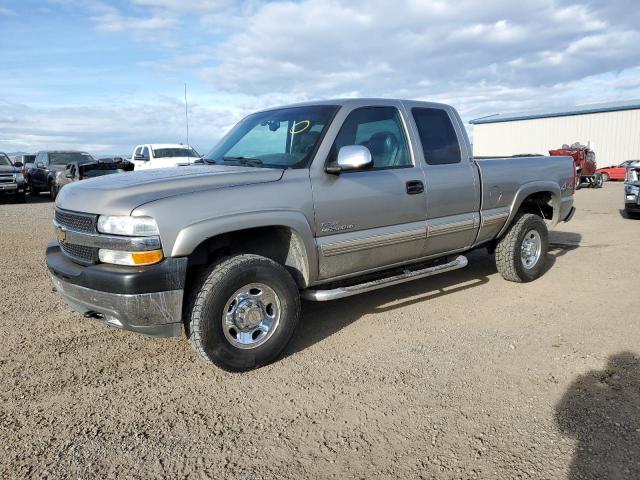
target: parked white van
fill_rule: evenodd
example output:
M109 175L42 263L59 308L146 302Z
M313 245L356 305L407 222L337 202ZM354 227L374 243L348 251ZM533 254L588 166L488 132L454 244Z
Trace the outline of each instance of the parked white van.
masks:
M140 170L172 167L186 165L190 165L201 157L194 149L187 145L177 144L145 144L136 146L132 155L131 161L135 166L135 170Z

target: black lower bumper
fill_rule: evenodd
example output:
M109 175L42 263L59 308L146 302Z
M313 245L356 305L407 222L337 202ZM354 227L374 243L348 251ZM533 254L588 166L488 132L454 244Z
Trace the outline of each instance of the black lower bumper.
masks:
M636 213L640 213L640 204L638 204L634 202L635 203L625 203L625 209L627 212Z
M187 258L169 258L158 264L144 267L129 267L103 264L84 266L74 263L62 253L57 243L52 243L47 247L46 261L54 287L60 294L72 309L87 317L102 321L108 325L123 329L154 336L174 336L182 333L182 306L187 262Z

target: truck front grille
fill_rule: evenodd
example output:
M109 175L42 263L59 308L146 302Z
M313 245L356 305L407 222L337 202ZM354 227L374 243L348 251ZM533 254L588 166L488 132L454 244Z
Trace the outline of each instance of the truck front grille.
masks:
M96 226L97 216L98 215L66 211L67 210L55 209L55 219L57 223L65 229L73 230L85 233L96 233Z
M97 215L70 211L55 208L55 222L65 230L70 230L85 233L97 233L96 227ZM72 260L78 263L89 265L98 262L98 248L68 243L62 241L59 242L62 252Z
M14 174L0 174L0 183L14 183Z
M60 247L63 253L69 257L73 260L79 263L86 264L94 264L98 259L97 249L96 248L72 244L70 244L63 242L59 242Z

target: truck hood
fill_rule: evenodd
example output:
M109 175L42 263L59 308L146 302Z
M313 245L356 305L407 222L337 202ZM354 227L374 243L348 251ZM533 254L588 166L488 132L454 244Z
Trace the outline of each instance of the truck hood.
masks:
M98 214L128 215L136 208L146 203L173 196L186 194L198 191L277 181L281 179L284 171L280 169L215 165L207 166L194 165L181 167L137 171L99 177L69 184L62 188L56 200L56 205L60 208L75 211Z
M8 174L19 173L19 169L15 167L11 166L0 166L0 174Z

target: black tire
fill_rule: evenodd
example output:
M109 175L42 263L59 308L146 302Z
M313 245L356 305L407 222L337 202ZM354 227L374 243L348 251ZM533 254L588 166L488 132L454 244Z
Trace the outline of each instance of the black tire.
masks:
M595 188L602 188L604 182L603 175L596 173L594 177L593 186Z
M609 174L605 173L602 173L601 175L603 182L608 182L610 179Z
M186 325L191 346L206 360L228 371L244 371L259 367L271 362L281 353L290 340L298 324L300 315L300 301L298 288L292 277L284 267L270 259L257 255L244 254L225 258L210 267L194 285L189 306L186 311ZM223 314L228 303L239 289L256 283L265 285L274 291L279 301L279 321L273 331L263 343L250 348L239 348L226 337L234 332L223 326Z
M18 194L15 195L15 202L18 203L26 203L26 195L23 191L22 193Z
M582 187L582 179L581 177L577 177L576 180L575 190L580 190Z
M58 188L55 182L51 182L49 185L49 195L51 200L54 201L55 201L58 193Z
M523 214L513 222L505 234L499 241L495 253L495 257L497 269L504 279L519 283L530 282L540 277L545 271L547 261L548 243L548 231L545 222L540 216L532 214ZM540 242L540 252L536 262L529 267L525 267L522 257L523 241L532 232L537 232Z
M38 196L40 195L40 191L38 188L31 186L30 187L30 192L31 196Z

